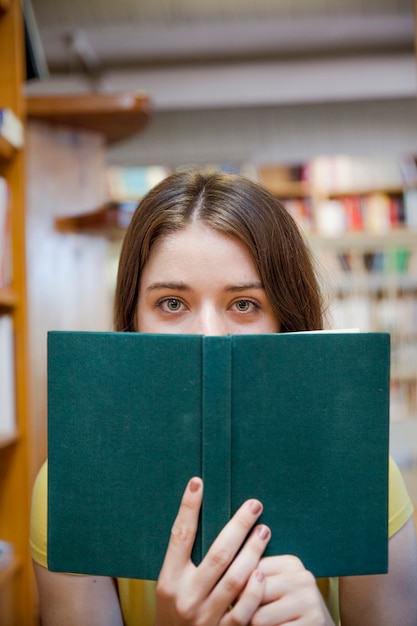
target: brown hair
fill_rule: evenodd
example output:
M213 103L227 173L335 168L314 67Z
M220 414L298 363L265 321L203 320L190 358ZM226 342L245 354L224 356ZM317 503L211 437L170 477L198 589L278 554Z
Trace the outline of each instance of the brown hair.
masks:
M173 173L151 190L142 200L134 214L124 240L120 258L115 299L114 326L116 331L135 331L135 320L141 273L149 257L152 246L159 237L184 228L191 220L198 219L215 229L235 237L246 245L255 261L268 298L281 324L281 332L321 329L323 325L322 300L310 252L295 222L280 202L262 187L239 175L193 170Z

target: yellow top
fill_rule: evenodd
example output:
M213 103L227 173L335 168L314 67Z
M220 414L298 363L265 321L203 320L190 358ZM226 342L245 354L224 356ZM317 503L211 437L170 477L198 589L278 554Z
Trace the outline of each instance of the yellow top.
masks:
M143 626L151 626L154 620L155 610L155 582L127 579L117 579L119 594L125 626L132 626L139 623ZM43 566L47 568L47 463L45 463L40 470L34 485L32 502L30 547L33 560ZM390 458L389 473L389 537L393 535L402 527L412 514L413 508L401 475L394 461ZM319 579L318 584L334 620L338 623L338 588L337 579Z

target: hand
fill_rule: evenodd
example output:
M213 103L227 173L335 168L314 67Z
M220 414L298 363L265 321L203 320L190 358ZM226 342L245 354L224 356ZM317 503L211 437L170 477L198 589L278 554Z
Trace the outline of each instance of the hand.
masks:
M202 626L232 626L249 624L252 616L262 601L265 585L265 575L258 567L260 558L270 537L270 529L263 525L255 526L247 539L247 535L262 512L262 504L256 500L249 500L244 503L220 533L197 568L190 559L198 525L198 517L202 502L203 486L201 479L193 477L188 484L183 496L177 517L172 528L171 536L157 586L157 602L155 626L183 626L192 624Z
M293 626L297 624L305 626L335 626L329 614L312 573L308 571L297 557L290 555L267 557L262 559L258 568L264 573L266 582L262 605L256 611L252 619L251 626L279 626L288 625Z

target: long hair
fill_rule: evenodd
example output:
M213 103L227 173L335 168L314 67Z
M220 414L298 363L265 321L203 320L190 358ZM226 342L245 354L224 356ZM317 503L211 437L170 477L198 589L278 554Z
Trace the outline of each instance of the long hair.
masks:
M120 258L115 298L114 327L116 331L136 331L136 313L141 273L149 257L153 245L158 238L184 228L193 220L199 220L219 231L235 237L246 245L255 262L267 296L281 325L281 332L316 330L323 328L322 298L310 251L295 222L281 203L262 187L239 175L193 170L173 173L152 189L140 203L134 214L124 239Z

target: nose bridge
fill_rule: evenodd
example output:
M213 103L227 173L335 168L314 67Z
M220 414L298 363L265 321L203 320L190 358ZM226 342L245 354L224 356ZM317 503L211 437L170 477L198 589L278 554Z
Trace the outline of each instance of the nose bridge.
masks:
M224 317L221 311L216 308L213 303L207 302L200 309L196 315L196 324L197 328L196 333L208 336L217 336L226 335L227 331Z

